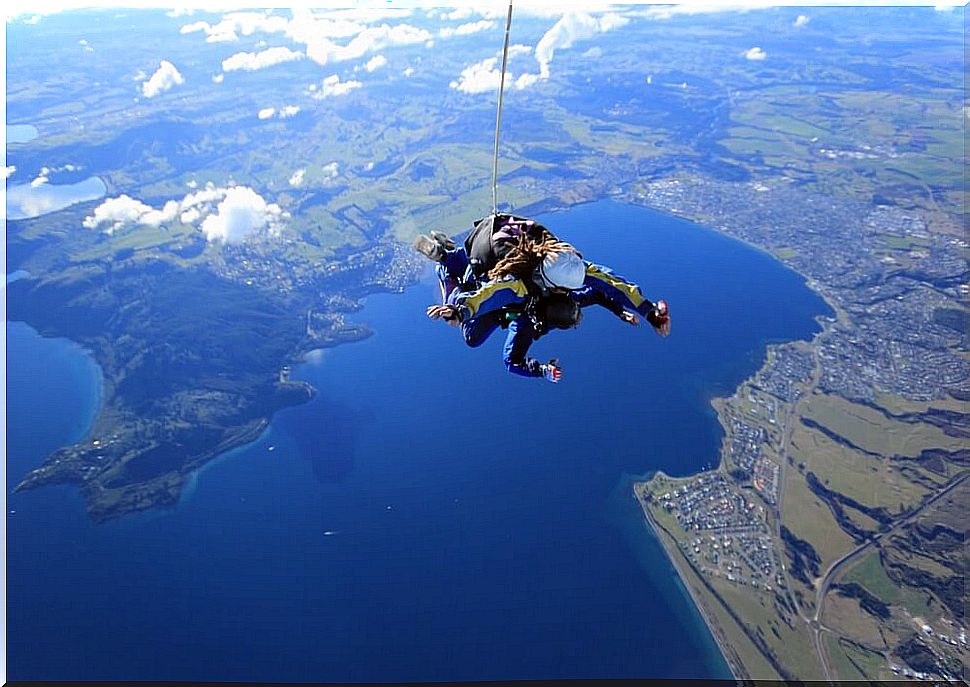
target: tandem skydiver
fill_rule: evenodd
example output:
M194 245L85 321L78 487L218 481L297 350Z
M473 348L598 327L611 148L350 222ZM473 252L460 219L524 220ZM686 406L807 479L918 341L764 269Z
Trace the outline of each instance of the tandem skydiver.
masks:
M503 351L506 368L515 374L558 382L562 374L556 359L543 363L526 355L531 344L552 329L577 327L581 319L581 308L596 304L605 307L633 327L642 315L661 336L668 336L670 329L669 311L664 300L653 303L644 297L638 286L616 275L608 268L584 261L578 251L532 220L500 214L481 219L460 247L440 231L418 237L414 247L438 264L436 270L440 281L443 304L428 307L428 316L462 328L466 344L478 347L500 326L509 330Z

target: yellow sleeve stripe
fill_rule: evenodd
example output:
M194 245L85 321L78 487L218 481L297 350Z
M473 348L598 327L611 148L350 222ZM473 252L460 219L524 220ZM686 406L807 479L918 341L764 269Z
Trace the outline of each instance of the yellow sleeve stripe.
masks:
M508 279L487 283L461 300L461 305L466 308L469 317L474 317L482 305L494 297L500 296L499 300L505 305L511 302L524 299L528 293L525 283L518 279ZM503 290L509 293L502 294Z
M603 282L609 286L615 288L628 298L634 308L637 308L646 300L638 286L629 282L607 270L594 264L588 264L587 269L587 275Z

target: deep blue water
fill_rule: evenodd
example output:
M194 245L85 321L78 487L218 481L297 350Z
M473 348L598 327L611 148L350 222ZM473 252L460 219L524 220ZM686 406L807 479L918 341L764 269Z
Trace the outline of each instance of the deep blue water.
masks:
M8 667L10 679L401 680L604 677L728 677L727 668L657 544L649 535L629 491L630 476L660 469L676 474L692 473L714 462L721 434L707 400L731 390L760 364L766 341L810 336L818 328L812 317L828 310L799 277L757 251L694 225L638 208L603 202L542 218L565 238L671 304L674 330L668 340L624 324L605 311L588 310L580 329L550 334L533 348L538 356L560 356L566 376L559 386L507 374L501 363L501 335L475 351L465 347L456 331L423 316L438 291L430 276L403 294L371 296L357 318L371 324L377 334L363 342L324 351L294 371L320 390L312 402L279 413L262 437L206 466L176 509L136 515L98 526L89 523L76 489L55 486L9 497L8 534ZM72 395L58 395L64 373L42 362L64 354L65 342L41 342L27 327L8 326L8 484L52 449L77 436L76 418L90 417L93 393L80 381ZM91 366L74 351L74 366Z

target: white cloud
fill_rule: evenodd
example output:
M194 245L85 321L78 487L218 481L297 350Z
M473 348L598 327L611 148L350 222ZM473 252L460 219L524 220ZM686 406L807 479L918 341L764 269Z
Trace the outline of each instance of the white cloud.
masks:
M406 78L408 78L412 76L415 72L414 68L410 67L409 67L405 69L404 69L402 73Z
M225 197L219 204L215 214L210 215L203 220L200 228L208 241L219 241L223 243L238 243L250 236L264 230L271 234L276 233L282 212L277 204L268 204L258 193L247 187L234 187L227 190Z
M142 85L142 89L143 95L147 98L151 98L161 93L170 89L176 85L181 84L185 81L182 76L174 65L166 60L162 60L156 72L146 81Z
M298 187L303 185L305 177L306 169L299 169L291 176L289 180L289 184L294 187Z
M335 179L339 174L339 167L338 162L334 161L322 167L321 171L326 178L331 179Z
M202 31L207 32L211 28L207 21L199 21L194 23L183 25L180 29L180 34L187 34Z
M809 24L810 20L809 16L803 15L798 15L794 23L794 27L803 27Z
M44 184L48 183L49 179L47 175L48 171L46 167L35 179L33 179L30 183L31 188L36 188Z
M284 47L274 47L257 53L241 52L234 54L222 62L222 68L224 72L240 70L253 71L265 68L286 62L303 59L303 54Z
M476 13L476 9L467 5L458 8L449 13L442 12L440 16L441 19L446 20L458 21L470 18L472 16Z
M602 49L598 46L594 46L583 53L581 57L588 59L598 59L602 57L603 53Z
M12 174L16 172L16 166L11 165L5 167L5 178L9 178Z
M512 82L512 84L515 90L523 90L535 84L540 78L540 74L523 73Z
M285 31L289 22L285 17L265 12L234 12L225 15L219 23L212 25L204 21L198 21L181 27L180 32L184 34L198 32L205 32L207 43L214 43L238 40L238 33L248 37L258 31L269 33L281 33Z
M213 83L222 83L224 80L224 74L220 73L220 74L213 75L212 79Z
M367 72L373 72L387 64L387 59L382 55L376 55L367 62L364 67Z
M83 224L86 228L95 229L104 224L110 224L106 232L110 234L127 226L142 225L157 227L163 223L173 221L177 215L179 207L179 203L175 201L168 201L162 210L156 210L145 204L126 195L115 198L108 199L95 209L94 215L84 218Z
M381 26L365 28L355 35L347 45L342 46L333 42L327 38L312 37L307 40L307 57L322 65L335 62L357 59L371 52L375 52L394 46L418 44L430 40L433 36L426 30L402 23L393 27L383 23Z
M215 32L211 33L206 37L206 42L211 44L218 43L238 42L239 38L235 32L230 30L231 31Z
M759 47L755 46L757 47L753 47L744 53L744 57L749 60L755 61L759 61L763 60L767 57L767 53Z
M318 92L315 85L311 85L310 90L314 99L322 99L327 97L345 95L351 91L362 86L362 82L355 80L341 82L338 75L334 74L325 78L322 83Z
M445 27L438 31L438 36L442 38L448 38L454 36L459 36L468 35L493 28L495 25L495 21L485 20L481 20L476 22L462 24L457 27Z
M462 71L457 80L451 82L449 86L463 93L472 94L497 91L501 80L498 57L492 57L467 67ZM536 83L541 75L524 73L517 77L509 70L506 75L506 82L511 88L522 90ZM528 54L532 51L529 46L515 45L509 47L509 55L510 61L516 56Z
M540 39L535 48L535 56L539 63L542 78L549 78L549 64L552 60L556 50L571 48L576 41L588 39L599 33L604 33L623 26L630 20L616 13L608 13L598 17L582 12L568 12Z
M265 120L273 118L284 119L294 116L299 113L301 108L299 106L289 105L278 109L271 107L260 109L257 116L261 120Z
M126 195L106 200L94 210L94 214L83 219L83 226L94 230L108 224L106 232L111 233L130 226L146 226L157 227L177 220L184 224L195 225L201 221L200 228L210 241L235 242L264 229L273 234L278 233L282 218L289 217L275 204L267 204L258 193L247 187L219 188L208 182L205 188L188 194L180 201L170 200L159 210Z
M449 87L468 94L475 94L490 91L497 91L501 78L501 74L497 68L498 58L492 57L471 65L462 70L457 80L450 83Z

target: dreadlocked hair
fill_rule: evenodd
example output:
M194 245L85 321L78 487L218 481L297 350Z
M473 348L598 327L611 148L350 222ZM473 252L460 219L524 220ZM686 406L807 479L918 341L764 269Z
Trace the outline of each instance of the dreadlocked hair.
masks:
M489 280L499 279L510 275L519 279L525 279L529 278L545 257L554 253L569 252L582 256L576 248L567 242L562 241L543 227L539 236L533 238L525 234L521 235L519 241L487 274Z

